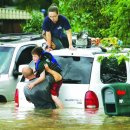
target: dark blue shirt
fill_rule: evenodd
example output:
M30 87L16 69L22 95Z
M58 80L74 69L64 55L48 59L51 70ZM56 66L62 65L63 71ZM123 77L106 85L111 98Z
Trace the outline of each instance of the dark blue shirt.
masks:
M44 20L42 28L44 31L50 31L52 36L59 38L62 38L64 35L64 30L68 30L71 29L70 23L69 22L66 17L65 17L61 15L60 16L59 14L57 23L53 23L49 17L47 16Z

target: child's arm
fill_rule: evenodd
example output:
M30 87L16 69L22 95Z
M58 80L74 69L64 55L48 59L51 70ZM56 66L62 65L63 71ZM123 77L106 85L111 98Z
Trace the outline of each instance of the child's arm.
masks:
M45 70L53 76L56 82L60 81L62 78L62 76L57 72L49 68L50 67L46 64L43 66L45 66Z
M31 89L37 85L45 80L45 71L44 71L39 75L41 76L38 78L36 78L38 79L28 85L28 88Z

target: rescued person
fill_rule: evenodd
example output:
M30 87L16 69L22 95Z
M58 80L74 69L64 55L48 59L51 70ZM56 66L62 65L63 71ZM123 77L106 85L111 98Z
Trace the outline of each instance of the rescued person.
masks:
M58 98L59 94L59 90L62 84L62 78L61 71L62 71L60 66L57 62L56 60L52 55L52 54L43 50L42 47L36 47L32 50L32 54L33 60L35 63L36 77L39 77L35 81L29 84L29 88L31 89L37 85L38 84L42 82L44 82L44 81L46 77L46 75L51 76L53 79L54 77L54 81L51 85L51 89L50 92L53 100L58 108L63 109L64 107L64 106L60 99Z

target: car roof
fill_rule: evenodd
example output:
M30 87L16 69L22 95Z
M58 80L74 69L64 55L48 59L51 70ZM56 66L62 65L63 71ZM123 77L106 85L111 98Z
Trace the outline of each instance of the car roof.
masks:
M94 57L94 55L98 53L102 53L102 52L101 48L97 47L93 47L91 48L76 48L73 50L71 50L67 48L66 49L54 50L50 51L53 55L58 56L77 56L90 57Z
M33 42L38 40L41 44L41 42L44 43L44 41L42 37L40 36L42 35L36 34L38 35L34 34L2 34L4 35L0 35L0 46L9 47L15 47L27 45L31 44L29 45L33 44L33 45L37 43Z

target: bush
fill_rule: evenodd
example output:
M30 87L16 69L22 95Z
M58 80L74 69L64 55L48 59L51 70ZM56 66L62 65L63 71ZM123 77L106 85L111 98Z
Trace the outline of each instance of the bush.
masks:
M27 20L26 24L22 25L22 28L23 32L30 33L41 33L42 31L42 25L44 17L42 13L38 11L33 11L31 14L31 19L29 20Z

